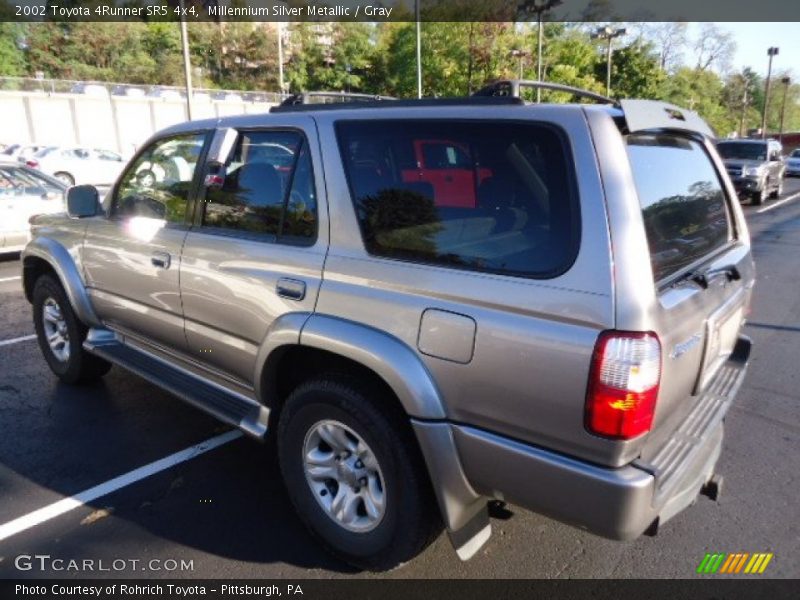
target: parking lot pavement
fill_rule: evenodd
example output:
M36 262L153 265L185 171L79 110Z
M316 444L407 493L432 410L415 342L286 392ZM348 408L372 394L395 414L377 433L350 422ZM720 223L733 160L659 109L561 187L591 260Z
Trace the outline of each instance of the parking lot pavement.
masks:
M796 358L800 352L800 296L797 292L797 259L800 248L800 197L780 205L772 200L763 207L746 207L758 269L758 283L746 333L755 339L751 371L727 421L727 438L718 471L726 477L721 503L715 504L705 498L664 526L657 537L621 543L604 540L520 509L510 521L493 521L494 536L472 561L461 564L443 535L416 560L385 575L364 575L333 559L320 549L293 514L270 449L241 437L126 486L38 524L30 513L225 433L226 427L138 378L115 367L101 383L83 389L60 385L47 369L32 334L30 308L22 294L18 259L0 260L0 340L24 339L0 346L0 534L8 523L21 524L22 531L0 541L0 577L33 577L65 575L60 571L19 570L14 566L18 555L46 555L67 560L94 560L94 571L68 572L70 576L169 577L449 577L692 577L705 552L774 552L766 576L800 578L800 505L796 500L800 467L800 376ZM787 181L785 199L800 193L800 180ZM171 560L184 561L186 570L169 571ZM104 567L121 566L121 570L98 571L102 559Z

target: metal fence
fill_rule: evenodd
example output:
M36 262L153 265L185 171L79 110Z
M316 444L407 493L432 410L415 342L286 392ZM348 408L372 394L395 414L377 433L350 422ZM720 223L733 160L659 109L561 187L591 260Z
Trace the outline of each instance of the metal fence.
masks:
M19 91L49 94L72 94L99 97L140 97L174 99L186 99L186 92L184 87L156 85L147 85L94 81L82 81L58 79L14 77L0 77L0 91ZM214 101L253 103L279 103L288 95L274 92L193 88L193 102Z

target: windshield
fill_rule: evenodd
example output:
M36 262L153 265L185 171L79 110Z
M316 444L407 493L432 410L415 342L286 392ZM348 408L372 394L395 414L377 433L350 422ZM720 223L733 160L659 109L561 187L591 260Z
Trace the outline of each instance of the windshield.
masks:
M750 143L730 142L728 143L721 143L717 145L718 152L723 159L734 159L755 160L762 161L766 160L767 154L766 144L756 142Z
M792 158L800 158L800 149L797 149L793 151L790 156Z

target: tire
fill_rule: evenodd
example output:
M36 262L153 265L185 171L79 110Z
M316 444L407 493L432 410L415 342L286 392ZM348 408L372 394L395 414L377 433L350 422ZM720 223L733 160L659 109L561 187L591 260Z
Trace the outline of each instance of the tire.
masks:
M53 176L61 181L68 186L72 186L75 185L75 181L74 177L70 174L66 172L56 172Z
M288 398L281 412L278 429L278 449L280 468L290 497L299 516L312 533L334 555L359 568L374 571L387 570L411 559L424 549L441 529L438 509L418 446L404 415L396 411L383 392L347 376L333 374L303 383ZM344 498L339 516L334 516L335 508L325 508L325 502L332 507L340 496ZM335 455L348 444L352 454L343 460ZM307 458L313 454L316 476L312 479ZM343 481L356 481L360 491ZM368 498L372 505L371 515L367 507ZM328 445L325 439L333 439L334 444Z
M33 315L36 334L40 348L51 370L63 381L70 384L87 383L98 379L107 373L111 366L108 362L85 351L82 345L86 337L88 329L75 315L63 287L53 275L44 274L37 279L33 292ZM47 337L55 338L52 344Z
M777 199L783 194L783 186L784 182L783 178L781 178L775 190L770 194L770 198Z
M763 187L760 191L753 192L751 197L751 201L752 205L757 206L762 206L767 196L766 190L767 188L765 183L764 189Z

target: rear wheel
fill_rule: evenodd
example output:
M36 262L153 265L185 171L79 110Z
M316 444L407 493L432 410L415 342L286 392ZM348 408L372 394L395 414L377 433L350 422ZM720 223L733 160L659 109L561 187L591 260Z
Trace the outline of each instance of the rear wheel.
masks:
M111 367L110 363L86 352L82 346L87 334L87 327L79 321L73 311L66 294L59 281L51 275L43 275L37 279L33 293L33 313L35 330L40 348L51 370L64 382L72 384L93 381L103 376Z
M75 180L73 176L66 172L58 172L54 174L54 177L62 182L67 186L71 186L75 184Z
M302 384L291 394L282 410L278 430L278 447L281 470L292 501L300 517L315 536L335 555L356 566L370 570L386 570L414 557L429 543L437 529L438 509L432 494L423 461L410 428L379 391L346 376L332 375Z

